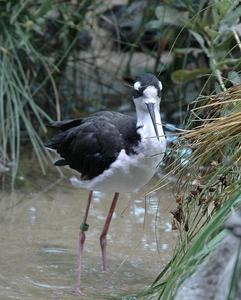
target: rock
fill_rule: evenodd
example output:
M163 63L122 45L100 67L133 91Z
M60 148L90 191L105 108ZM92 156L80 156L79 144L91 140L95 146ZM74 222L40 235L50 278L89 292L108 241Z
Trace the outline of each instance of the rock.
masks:
M241 238L241 218L239 214L237 212L233 211L232 211L231 215L225 223L225 228L229 229L233 234L235 236L239 238Z
M215 250L209 255L190 278L186 279L179 289L174 300L226 300L229 292L230 283L232 278L239 248L241 235L240 236L241 218L237 213L232 213L224 226L232 233L225 237ZM232 299L235 300L241 299L241 278L240 278L238 287ZM239 261L241 261L241 256L239 252Z
M140 0L136 1L132 1L129 5L115 5L110 9L103 12L98 21L98 25L106 30L112 34L114 40L125 50L128 50L133 43L135 43L135 47L139 47L144 46L153 49L153 47L157 47L158 35L158 31L156 30L146 28L146 27L142 29L142 33L138 42L138 44L136 39L139 34L140 27L142 22L143 15L146 5L148 4L146 0ZM155 9L150 15L145 23L146 23L154 17Z

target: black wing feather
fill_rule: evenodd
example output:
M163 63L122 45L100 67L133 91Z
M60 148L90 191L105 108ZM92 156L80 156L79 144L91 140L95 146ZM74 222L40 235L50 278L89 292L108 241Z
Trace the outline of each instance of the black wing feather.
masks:
M87 118L56 122L52 123L52 127L58 128L62 131L45 144L46 147L54 149L58 152L63 159L56 161L57 166L67 165L81 173L83 179L91 179L99 175L113 163L122 149L126 150L128 154L134 152L135 147L141 139L137 131L135 118L130 117L119 113L109 112L99 112Z
M64 131L76 126L80 125L83 121L83 119L70 119L72 120L55 121L49 123L48 126L49 127L58 129L62 131Z

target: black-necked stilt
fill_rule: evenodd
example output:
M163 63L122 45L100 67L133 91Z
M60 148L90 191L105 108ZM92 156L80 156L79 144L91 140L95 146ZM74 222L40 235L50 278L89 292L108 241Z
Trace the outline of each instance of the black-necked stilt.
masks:
M134 89L133 98L136 109L136 118L116 112L102 111L85 118L54 122L50 125L62 131L45 144L46 147L56 150L62 159L55 161L55 166L63 166L67 165L80 173L80 178L72 177L71 184L90 190L86 209L82 223L80 227L79 244L80 254L79 252L77 288L80 288L80 278L85 237L85 232L88 228L87 221L93 190L115 193L102 231L100 237L103 270L106 270L106 237L112 217L120 192L130 192L138 189L145 185L154 175L160 162L163 158L166 147L166 141L163 132L159 110L160 100L160 93L162 89L162 84L153 74L146 74L137 77L134 83Z

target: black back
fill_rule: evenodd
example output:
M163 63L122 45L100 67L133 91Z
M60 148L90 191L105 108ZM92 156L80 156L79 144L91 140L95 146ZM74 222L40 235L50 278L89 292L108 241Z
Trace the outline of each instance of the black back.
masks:
M67 165L81 173L83 179L91 179L99 175L113 163L122 149L126 150L127 154L135 153L135 146L137 146L140 140L140 136L137 132L136 123L136 119L129 116L114 112L103 111L86 118L63 121L52 122L49 126L59 129L61 132L53 137L53 138L44 145L47 147L56 150L63 159L57 161L55 164L59 166Z

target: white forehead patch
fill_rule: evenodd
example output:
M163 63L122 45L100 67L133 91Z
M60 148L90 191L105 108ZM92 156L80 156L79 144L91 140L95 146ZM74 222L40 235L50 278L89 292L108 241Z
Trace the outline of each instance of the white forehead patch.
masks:
M159 87L161 91L163 88L161 81L159 81Z
M144 95L149 98L156 97L158 93L157 88L154 86L148 86L143 92Z
M141 88L141 84L138 80L136 83L135 81L134 88L135 90L139 90L140 86Z

